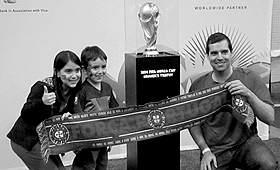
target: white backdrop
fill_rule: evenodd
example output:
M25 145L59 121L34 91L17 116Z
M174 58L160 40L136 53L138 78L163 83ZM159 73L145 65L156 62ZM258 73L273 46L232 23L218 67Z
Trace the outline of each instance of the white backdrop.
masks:
M0 20L1 24L0 29L0 43L1 47L0 54L1 67L0 76L1 80L0 97L1 116L0 123L1 128L0 135L0 169L4 169L24 166L20 159L11 150L8 139L6 135L19 115L22 106L29 92L31 85L36 81L52 75L52 66L55 55L60 51L65 49L69 49L73 51L79 56L83 48L88 45L98 45L105 51L108 56L108 72L113 78L117 79L120 68L123 62L123 57L125 45L124 36L124 1L102 0L103 1L81 0L50 0L46 1L42 0L18 0L13 4L7 4L0 0ZM63 159L67 161L71 159L66 157Z
M199 74L211 69L207 60L204 60L204 53L206 39L211 33L219 31L227 34L232 41L235 64L233 65L238 66L247 67L259 73L264 80L268 85L270 73L270 52L271 32L272 0L265 1L259 0L233 0L189 0L185 1L181 0L179 3L179 50L185 61L185 70L181 71L182 84L185 91L188 91L189 86L193 79ZM258 123L259 135L264 139L268 139L268 126L260 122Z
M7 134L20 114L20 110L29 92L31 85L38 80L52 75L52 67L54 56L61 50L70 49L79 56L83 48L88 45L98 45L108 54L108 73L115 84L116 90L119 95L119 102L123 105L123 85L122 72L125 52L130 52L132 48L126 44L128 42L126 34L129 28L126 22L136 18L133 14L127 15L129 10L138 11L137 1L129 0L104 0L100 1L92 0L47 0L9 0L16 3L5 3L6 0L0 0L0 49L0 77L1 81L0 96L0 129L0 169L26 169L21 161L11 150ZM180 0L159 8L167 12L162 15L159 27L159 43L170 46L182 54L181 77L181 93L187 92L190 81L196 73L208 69L207 64L202 65L200 61L195 60L191 61L185 50L187 46L195 37L221 25L238 30L241 35L247 38L254 48L256 56L255 61L263 61L270 62L266 54L269 50L270 34L271 1L251 0L244 1L240 0ZM181 132L181 149L187 149L196 147L187 130ZM126 157L126 147L122 146L114 146L109 158ZM219 6L247 6L243 9L206 10L210 5ZM137 19L133 27L139 31L133 30L138 38L144 38ZM260 134L263 138L267 138L268 131L267 127L260 125ZM67 153L63 160L66 164L70 164L73 157L73 153ZM178 11L168 14L173 6ZM170 35L174 35L172 42L168 41ZM157 0L156 3L164 4Z

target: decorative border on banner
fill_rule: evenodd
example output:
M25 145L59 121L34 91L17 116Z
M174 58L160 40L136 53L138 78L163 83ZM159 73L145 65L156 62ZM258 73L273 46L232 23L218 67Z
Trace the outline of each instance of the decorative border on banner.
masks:
M41 150L43 158L47 161L49 155L62 153L83 148L89 148L109 146L145 140L178 132L181 130L197 125L204 121L206 118L214 114L220 109L224 107L232 107L231 105L233 101L230 94L227 89L224 89L224 84L217 86L174 97L157 102L148 103L144 105L122 108L110 109L102 111L89 113L75 114L71 117L67 118L62 121L60 116L53 117L42 122L37 128L38 135L42 144Z

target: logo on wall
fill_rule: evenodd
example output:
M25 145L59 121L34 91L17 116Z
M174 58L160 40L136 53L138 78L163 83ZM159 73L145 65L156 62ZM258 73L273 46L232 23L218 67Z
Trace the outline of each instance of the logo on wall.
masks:
M69 132L67 128L67 127L61 124L56 124L52 126L49 132L49 136L51 141L56 145L62 145L66 144L68 140L70 135L69 136Z
M206 54L205 47L207 39L212 33L219 32L223 33L229 37L231 41L233 48L232 55L233 63L235 66L242 67L248 66L256 56L255 51L252 44L246 35L236 28L231 27L227 26L223 26L217 25L219 26L215 26L207 28L206 28L192 37L188 42L183 50L182 55L186 57L187 56L189 57L193 65L195 65L195 61L199 59L203 63L205 62Z
M4 3L13 4L11 3L16 3L16 0L4 0Z
M242 31L237 28L225 25L213 25L215 26L210 26L203 29L189 39L180 52L180 53L183 58L185 65L189 65L187 70L187 66L182 67L186 70L181 72L184 74L184 80L182 80L181 84L185 93L188 92L190 86L194 80L212 70L210 65L206 58L205 50L206 42L209 36L213 33L218 32L222 32L230 38L233 47L232 56L233 66L246 68L255 72L260 75L267 85L269 81L270 69L270 63L263 61L265 59L269 58L270 54L265 51L263 53L257 54L252 41Z
M147 118L148 122L149 125L155 129L158 129L163 127L165 123L165 116L162 111L158 110L151 110L151 112L149 114Z

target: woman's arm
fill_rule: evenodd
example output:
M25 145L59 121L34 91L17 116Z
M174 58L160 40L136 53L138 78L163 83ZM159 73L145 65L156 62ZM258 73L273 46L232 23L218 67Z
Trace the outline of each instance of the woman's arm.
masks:
M39 81L38 80L31 88L31 90L27 98L26 102L23 106L22 110L21 111L21 117L22 117L24 121L28 122L33 125L35 126L39 124L39 123L48 118L51 116L51 105L45 105L42 100L42 98L44 91L44 83Z

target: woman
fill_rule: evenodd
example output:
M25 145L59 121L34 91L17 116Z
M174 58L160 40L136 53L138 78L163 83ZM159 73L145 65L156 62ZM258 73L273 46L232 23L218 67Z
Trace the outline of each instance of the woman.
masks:
M74 105L75 96L81 85L81 63L77 55L70 51L62 51L57 54L54 60L54 68L53 77L49 77L35 83L32 87L25 104L24 104L19 117L7 136L11 141L11 146L13 150L22 160L30 170L61 170L65 169L59 156L60 155L51 155L47 163L44 162L41 156L39 139L36 130L36 126L44 120L55 115L62 115L62 119L71 115Z

